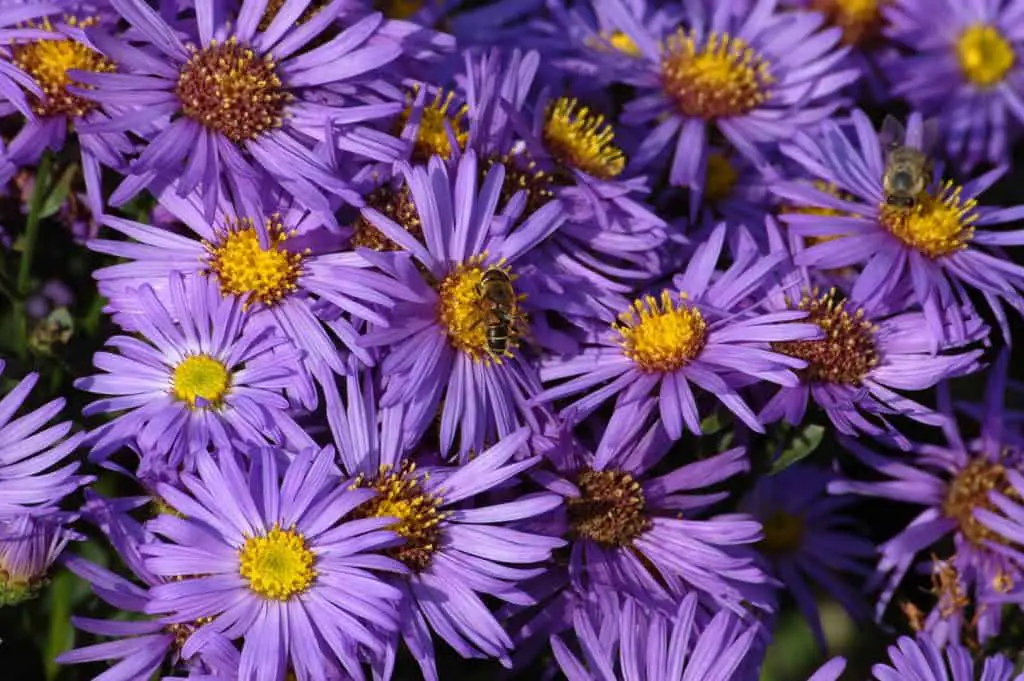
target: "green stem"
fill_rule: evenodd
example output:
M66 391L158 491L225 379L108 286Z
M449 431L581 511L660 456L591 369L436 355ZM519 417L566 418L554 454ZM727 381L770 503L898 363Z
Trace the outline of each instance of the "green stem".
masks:
M42 206L49 190L49 184L52 161L50 153L46 152L39 163L29 207L29 213L27 217L25 237L22 246L22 252L17 281L17 289L19 294L23 295L27 294L30 281L32 262L38 238L41 219Z

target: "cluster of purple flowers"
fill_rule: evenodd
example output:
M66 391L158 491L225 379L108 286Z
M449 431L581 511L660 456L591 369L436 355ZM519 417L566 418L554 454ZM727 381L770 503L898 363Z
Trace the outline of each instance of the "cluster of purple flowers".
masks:
M56 561L89 584L112 618L74 617L82 636L57 662L93 665L102 681L180 678L208 681L330 681L441 676L440 658L492 659L509 670L605 681L757 680L781 612L793 600L823 651L828 644L817 606L823 593L859 621L881 618L908 633L872 671L878 680L1012 679L1013 663L992 648L1024 613L1024 412L1015 411L1008 347L1024 303L1024 270L1005 248L1024 244L1024 206L994 207L984 195L1009 169L1011 145L1024 129L1024 0L501 0L485 3L454 0L16 0L0 6L0 181L55 182L65 166L82 177L77 238L107 263L92 273L116 332L73 386L93 402L55 426L62 399L32 409L33 373L0 398L0 607L38 594ZM916 515L877 542L861 521L860 497L882 498ZM987 396L978 404L953 399L949 381L986 371ZM104 567L75 554L84 532L103 538L119 558ZM837 680L846 662L834 658L812 677ZM100 493L96 478L114 479L130 496Z

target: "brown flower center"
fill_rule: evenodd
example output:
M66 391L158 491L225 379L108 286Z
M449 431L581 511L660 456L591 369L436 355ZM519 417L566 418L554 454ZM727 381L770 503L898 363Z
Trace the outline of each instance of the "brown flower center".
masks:
M400 189L396 191L386 186L378 187L366 197L366 204L378 211L399 225L419 241L423 242L423 230L419 215L407 185L403 185ZM353 224L352 246L363 247L378 251L394 251L403 250L400 246L386 236L364 216L360 215Z
M1002 463L992 462L982 457L971 462L958 473L949 484L942 506L943 514L957 522L961 533L968 541L977 546L983 546L986 541L1006 542L1003 538L974 517L975 509L996 510L989 498L989 492L999 492L1019 502L1020 496L1007 480L1005 467Z
M650 522L645 513L646 501L642 488L630 473L623 471L585 469L579 473L576 483L581 496L567 499L567 508L571 531L576 536L586 538L606 547L621 547L628 546L650 527Z

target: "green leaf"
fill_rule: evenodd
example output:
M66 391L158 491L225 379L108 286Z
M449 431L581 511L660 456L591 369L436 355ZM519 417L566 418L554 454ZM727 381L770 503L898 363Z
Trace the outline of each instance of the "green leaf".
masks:
M825 427L815 424L810 424L794 436L792 440L772 466L769 474L776 474L812 454L820 445L825 432Z
M70 192L73 180L78 169L77 165L73 164L67 167L47 195L41 206L40 213L40 217L44 218L52 216L62 207Z
M44 662L47 681L51 681L57 677L61 668L55 661L56 656L71 648L74 642L74 631L71 621L72 598L75 585L75 578L68 570L60 570L54 577L47 590L48 612L50 620L48 633L44 650Z

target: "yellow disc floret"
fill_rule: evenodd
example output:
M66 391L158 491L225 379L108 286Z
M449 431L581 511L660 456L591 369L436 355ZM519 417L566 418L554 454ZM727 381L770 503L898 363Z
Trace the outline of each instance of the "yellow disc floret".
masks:
M631 308L619 316L620 321L613 326L621 337L621 344L625 354L643 370L649 372L671 372L685 365L697 357L704 346L707 332L706 321L698 309L680 300L679 305L669 291L663 290L659 300L650 295L635 301Z
M448 130L449 125L459 148L464 149L469 134L466 129L465 117L469 109L465 104L456 109L451 105L455 93L438 90L431 101L423 107L416 138L414 144L413 159L425 162L434 154L448 160L453 152ZM410 101L400 116L399 123L403 126L407 123L412 113L413 105Z
M247 580L252 591L268 599L280 601L286 601L307 591L316 577L315 565L316 555L307 547L304 536L293 528L283 530L276 524L265 535L248 538L239 553L241 576Z
M962 200L960 187L948 181L936 195L927 194L910 209L883 205L880 215L881 224L902 242L931 258L947 256L966 248L974 233L974 224L978 218L976 210L977 203L974 199Z
M191 408L197 408L197 400L203 400L203 407L215 408L221 405L231 386L231 374L222 362L205 354L187 356L174 369L172 380L172 392L177 399L183 401Z
M526 322L519 304L525 297L512 290L502 300L496 300L485 285L485 274L489 268L483 264L487 254L483 254L455 267L438 285L439 304L438 313L439 320L453 346L469 355L476 361L494 362L500 364L502 356L511 356L511 351L517 346ZM507 346L504 351L496 352L489 338L488 328L493 328L497 325L504 325L502 330L507 340ZM509 282L514 281L515 277L506 266L499 263L495 268L507 274Z
M661 77L664 91L675 102L681 114L690 117L709 119L742 115L764 104L771 97L770 87L774 81L770 71L769 63L743 40L726 34L711 33L701 45L695 32L680 29L665 40L662 46Z
M592 113L587 107L580 108L576 99L562 97L548 106L543 133L543 139L548 152L562 164L602 179L610 179L620 175L625 165L625 157L620 149L613 145L614 131L605 121L604 116Z
M207 251L206 260L209 268L217 277L223 293L239 296L248 296L247 305L258 302L268 306L275 304L297 289L297 282L302 270L302 261L306 252L291 252L285 246L287 239L296 234L285 232L278 216L272 216L265 223L268 245L264 247L252 220L247 218L240 218L233 221L216 244L203 243Z
M963 74L969 82L982 88L991 87L1003 81L1007 73L1015 63L1016 55L1013 47L1009 40L995 27L983 24L974 24L961 33L956 43L956 52Z

